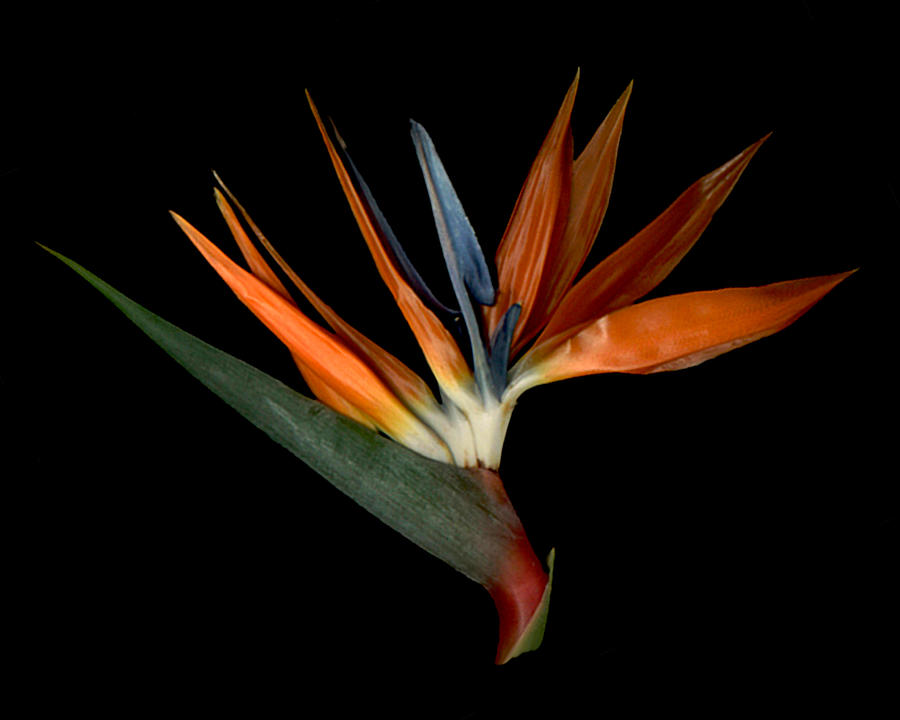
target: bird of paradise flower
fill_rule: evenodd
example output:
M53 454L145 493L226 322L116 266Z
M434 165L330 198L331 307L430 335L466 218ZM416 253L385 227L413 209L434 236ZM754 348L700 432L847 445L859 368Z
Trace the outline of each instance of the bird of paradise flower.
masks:
M367 495L355 488L346 491L402 532L485 586L496 603L500 621L497 663L540 645L549 602L552 552L549 575L536 557L497 475L510 414L522 393L535 386L577 376L614 372L643 374L687 368L787 327L845 278L849 272L750 287L688 293L638 302L664 279L694 245L766 137L695 182L645 228L579 279L607 208L630 84L580 154L574 158L570 120L579 79L577 75L530 169L496 253L496 283L430 135L413 121L411 131L457 307L441 304L412 265L335 129L327 128L308 93L307 98L329 156L378 271L415 336L439 388L438 398L419 374L341 319L288 265L217 175L216 201L249 269L242 268L182 217L173 213L174 220L241 301L286 345L311 392L333 411L413 451L420 460L406 460L423 479L416 492L426 498L421 506L405 495L405 509L383 511L385 488ZM450 522L430 516L434 506L458 501L436 499L426 489L458 482L461 512ZM264 247L278 268L328 325L330 331L308 317L256 246ZM355 467L361 481L392 469ZM394 512L425 516L412 523L394 521ZM454 543L479 547L474 560L469 550L447 549ZM486 507L490 520L469 521ZM96 285L103 282L66 260Z

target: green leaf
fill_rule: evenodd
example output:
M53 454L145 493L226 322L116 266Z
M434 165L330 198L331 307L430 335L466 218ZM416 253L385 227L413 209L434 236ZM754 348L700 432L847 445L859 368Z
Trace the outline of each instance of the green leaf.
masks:
M485 487L474 472L427 459L300 394L265 373L191 335L142 307L73 261L45 247L95 287L162 348L219 397L338 488L402 535L480 584L487 585L496 577L505 559L515 552L517 540L524 535L519 519L507 499Z

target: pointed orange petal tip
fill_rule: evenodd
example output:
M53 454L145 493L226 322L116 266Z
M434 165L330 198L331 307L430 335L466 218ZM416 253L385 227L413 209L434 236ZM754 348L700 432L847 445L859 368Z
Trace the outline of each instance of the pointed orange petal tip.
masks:
M217 188L213 188L215 200L220 211L247 264L254 275L292 304L294 302L289 292L253 244L241 225L237 217L222 192Z
M177 213L175 211L169 210L170 215L183 231L191 238L192 234L195 230L186 220Z
M750 161L763 144L774 134L770 131L755 142L748 146L729 161L710 173L704 176L703 180L707 182L711 182L718 179L723 174L731 174L736 173L740 175L748 165Z
M528 326L531 313L536 311L539 319L541 310L539 293L542 281L549 270L547 263L564 232L569 209L572 175L572 153L571 116L580 76L580 69L576 74L531 166L495 256L498 279L498 295L496 304L486 309L485 314L488 334L492 336L507 310L518 302L522 309L513 337L514 347Z
M634 83L633 79L629 81L629 82L625 89L622 93L617 101L616 106L622 106L622 112L624 112L624 108L630 100L631 95L633 91Z
M771 134L771 131L722 165L703 176L686 189L672 204L636 235L583 276L564 296L542 331L537 344L548 341L576 326L633 303L662 282L698 240L706 227L733 189L754 155Z
M576 73L564 99L563 106L563 110L561 110L560 115L565 114L565 116L570 115L574 102L580 80L580 67L576 69Z
M539 358L531 358L531 368L526 368L523 375L530 375L517 392L530 385L546 383L582 375L615 372L642 374L688 368L746 344L774 334L795 322L836 286L855 271L780 282L764 286L705 291L663 297L622 308L578 328Z
M583 266L591 250L605 216L611 191L626 107L633 84L633 80L618 99L572 165L572 176L570 190L569 213L564 232L559 242L550 248L546 262L547 271L541 278L541 285L536 298L537 304L532 313L527 326L520 331L513 355L545 326Z
M613 107L613 111L618 110L620 114L624 109L628 102L633 91L634 79L630 80L625 89L621 94Z

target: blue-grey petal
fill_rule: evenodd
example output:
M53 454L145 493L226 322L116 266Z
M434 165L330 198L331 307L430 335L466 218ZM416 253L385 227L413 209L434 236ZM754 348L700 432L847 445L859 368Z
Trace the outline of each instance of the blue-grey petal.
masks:
M450 248L441 240L448 266L455 264L473 298L482 305L492 305L495 300L495 291L490 273L479 243L431 139L423 127L411 120L411 129L422 169L434 193L433 211L438 222L446 226Z

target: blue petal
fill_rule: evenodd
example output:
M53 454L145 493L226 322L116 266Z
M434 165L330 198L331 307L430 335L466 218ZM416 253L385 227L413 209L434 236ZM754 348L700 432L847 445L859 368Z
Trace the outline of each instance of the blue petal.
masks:
M477 384L484 396L493 395L495 391L488 362L488 353L479 321L472 304L471 298L482 304L494 304L495 293L488 269L474 233L429 136L422 126L411 120L411 132L429 195L436 227L452 286L461 310L472 351L473 370Z
M491 344L489 362L491 377L495 393L498 398L502 395L507 383L507 371L509 363L509 356L513 333L521 311L521 304L517 303L509 308L503 316L491 339Z
M393 255L399 270L407 282L420 297L434 310L455 317L459 315L459 311L448 307L439 301L412 264L383 214L380 210L368 186L347 152L346 144L332 122L332 128L345 165L352 174L364 201L370 211L370 215L376 224L378 230L387 243L389 251Z
M482 305L492 305L495 301L495 291L489 270L474 232L430 137L423 127L411 120L411 129L422 169L429 186L436 223L445 227L447 236L441 238L446 261L452 277L454 270L459 272L473 298Z

